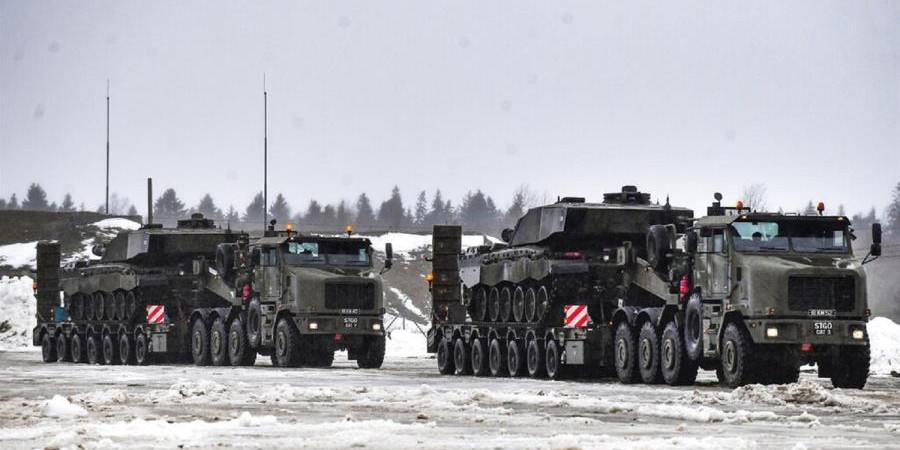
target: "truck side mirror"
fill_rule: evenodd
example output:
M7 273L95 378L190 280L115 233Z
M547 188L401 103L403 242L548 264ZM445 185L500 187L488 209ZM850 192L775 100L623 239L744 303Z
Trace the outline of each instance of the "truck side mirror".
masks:
M393 249L391 243L385 243L385 250L386 258L384 266L384 271L391 269L393 264Z
M689 231L685 233L685 249L687 253L691 254L696 253L698 246L698 234L694 231Z
M514 230L510 228L507 228L501 231L501 239L505 242L510 243L513 237Z
M872 240L873 244L882 244L882 229L880 223L872 223Z
M882 252L881 244L877 243L873 243L871 246L870 251L870 255L874 257L876 257L881 256Z

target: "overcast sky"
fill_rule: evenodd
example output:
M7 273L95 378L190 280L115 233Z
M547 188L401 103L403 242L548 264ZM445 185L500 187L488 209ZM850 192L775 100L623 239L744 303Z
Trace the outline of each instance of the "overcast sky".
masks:
M600 201L602 193L630 183L679 205L703 208L716 190L735 201L744 186L757 182L767 185L770 206L792 209L823 199L833 212L842 202L850 213L876 206L880 214L900 178L900 2L839 1L747 2L483 2L382 1L264 2L56 2L0 0L0 197L23 196L30 182L39 181L57 202L68 192L92 210L103 202L106 83L111 78L111 190L129 198L144 212L145 177L153 177L158 194L172 186L190 206L209 191L221 206L243 208L262 187L263 73L267 74L269 98L269 195L283 191L296 212L313 198L326 202L353 200L363 191L380 202L397 183L410 205L419 191L441 188L456 204L467 191L481 188L505 208L515 188L523 183L548 196L577 195Z

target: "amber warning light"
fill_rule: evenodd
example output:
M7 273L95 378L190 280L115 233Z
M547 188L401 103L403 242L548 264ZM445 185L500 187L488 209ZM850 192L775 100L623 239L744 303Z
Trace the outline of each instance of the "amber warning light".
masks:
M434 281L434 277L433 273L430 272L426 274L426 281L430 283Z

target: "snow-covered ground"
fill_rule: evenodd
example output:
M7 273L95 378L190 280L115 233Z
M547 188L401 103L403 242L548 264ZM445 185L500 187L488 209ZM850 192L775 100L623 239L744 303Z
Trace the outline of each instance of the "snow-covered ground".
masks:
M10 266L16 268L26 266L34 268L36 259L36 246L38 241L33 242L19 243L4 245L0 246L0 265Z
M36 302L33 292L32 279L28 277L11 277L3 276L0 280L0 350L19 349L28 349L32 344L32 330L36 324L35 313Z

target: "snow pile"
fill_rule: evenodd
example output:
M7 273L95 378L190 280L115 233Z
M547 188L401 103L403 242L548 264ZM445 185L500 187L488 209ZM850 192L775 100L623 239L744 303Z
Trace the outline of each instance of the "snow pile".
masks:
M134 230L140 229L141 224L124 218L109 218L95 222L89 225L102 229Z
M59 395L54 395L52 399L43 403L41 407L41 415L49 417L67 417L86 416L88 412L80 406L71 404L66 398Z
M71 397L73 402L79 403L91 406L114 404L122 404L128 402L128 393L122 389L109 389L105 390L89 392L75 395Z
M870 371L875 374L890 374L893 372L900 372L900 325L887 318L881 317L876 317L869 322L867 329L869 333L871 346L871 366Z
M34 268L36 261L36 246L38 241L32 242L11 244L0 246L0 266L10 266L14 268L18 268L24 266Z
M172 396L185 398L205 396L224 393L228 387L214 381L203 379L198 380L181 380L170 387L169 392Z
M386 343L386 355L390 357L410 358L411 357L428 357L426 350L426 338L424 334L417 329L409 323L410 329L391 329L389 338Z
M781 385L765 385L755 384L739 387L730 392L712 392L695 390L687 397L691 403L699 405L733 405L731 404L794 406L801 408L808 407L821 407L839 409L850 409L855 411L878 412L886 411L890 406L878 400L861 398L843 394L839 391L827 388L820 383L812 380L801 380L800 382Z
M35 307L36 301L33 294L32 279L28 277L11 277L3 276L0 280L0 350L5 350L19 348L26 348L32 346L32 331L36 324L35 313Z

